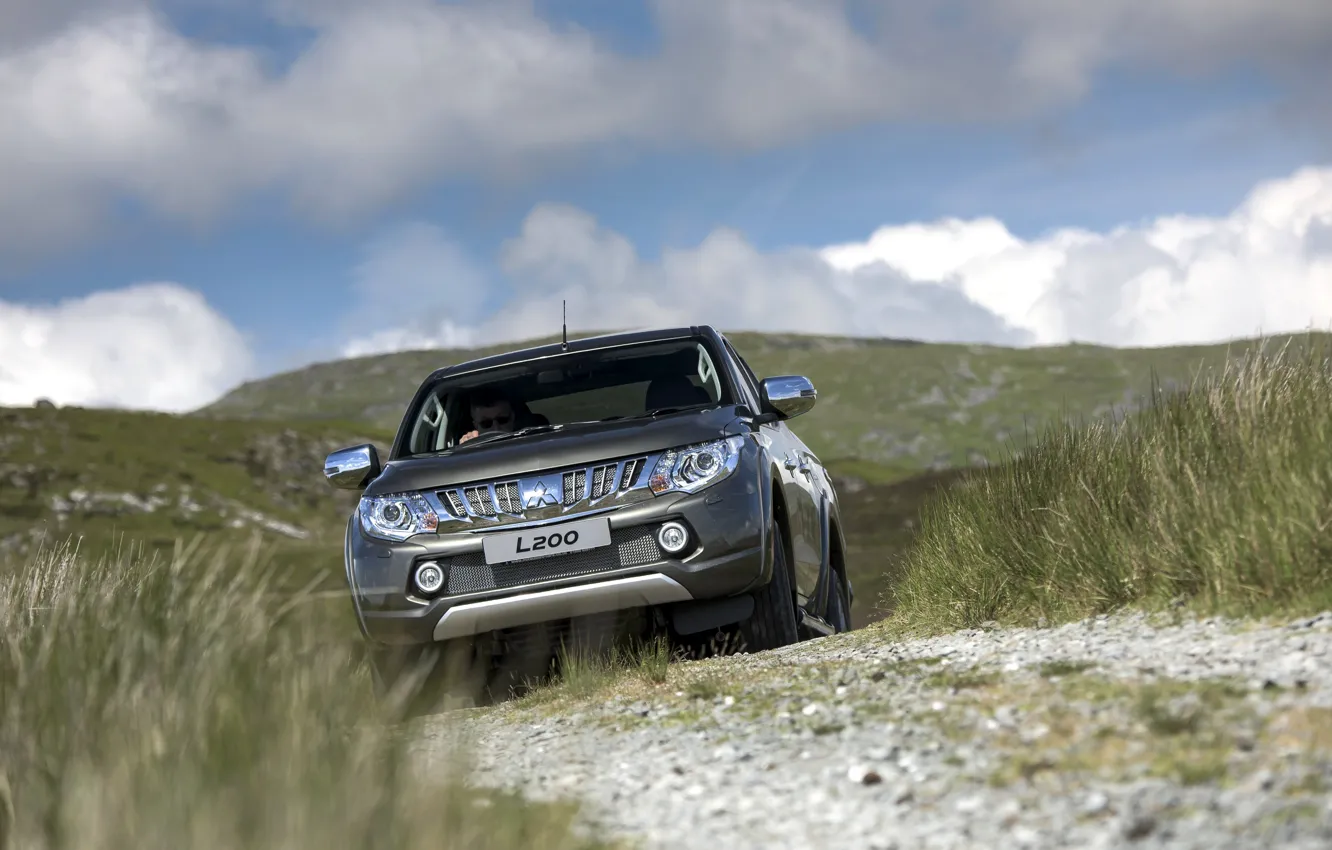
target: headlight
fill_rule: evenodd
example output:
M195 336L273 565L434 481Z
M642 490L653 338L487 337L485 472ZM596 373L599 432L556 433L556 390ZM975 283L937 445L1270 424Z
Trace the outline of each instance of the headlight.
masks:
M397 494L379 497L364 497L360 500L359 509L363 529L370 535L388 540L401 541L419 533L436 531L439 518L422 495L413 493L409 494Z
M666 451L657 462L650 478L650 488L655 495L671 491L695 492L719 482L731 474L737 465L744 438L737 436L715 441Z

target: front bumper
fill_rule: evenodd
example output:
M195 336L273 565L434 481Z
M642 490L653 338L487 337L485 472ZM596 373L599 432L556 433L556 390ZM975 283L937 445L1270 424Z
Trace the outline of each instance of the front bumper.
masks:
M543 530L557 530L560 524L599 515L609 518L612 546L509 565L486 566L482 554L484 536L515 530L505 526L484 530L418 535L403 543L390 543L366 536L355 518L348 525L347 576L365 637L386 644L412 644L465 636L527 624L641 606L674 605L739 595L767 581L767 494L757 471L756 454L750 445L732 476L697 494L670 493L601 513L586 511L543 526ZM411 589L410 578L417 563L433 559L450 570L450 582L437 598L422 598ZM655 529L673 519L689 526L695 546L678 558L669 556L656 545Z

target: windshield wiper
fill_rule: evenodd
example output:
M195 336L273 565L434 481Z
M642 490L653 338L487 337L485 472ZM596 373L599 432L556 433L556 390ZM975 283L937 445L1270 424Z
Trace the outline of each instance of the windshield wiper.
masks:
M533 434L554 431L564 427L563 425L542 424L523 428L512 432L498 432L490 434L482 434L462 445L468 445L482 443L486 444Z
M679 406L679 408L654 408L650 410L645 410L641 413L635 413L631 416L608 416L597 422L630 422L636 420L650 420L659 416L664 416L668 413L678 413L682 410L698 410L708 405L696 404Z
M627 421L645 418L654 418L658 416L682 411L705 408L707 404L657 408L630 416L614 416L599 420L582 420L555 425L548 424L531 426L511 432L503 432L481 435L456 447L465 447L478 444L488 444L538 433L546 433L582 425L594 425L611 421Z
M658 416L689 410L701 409L709 405L705 404L694 405L663 407L653 409L637 414L622 418L626 420L631 420L645 418L654 418Z
M571 422L556 424L545 424L526 427L513 432L503 432L481 435L459 446L465 447L478 443L488 444L518 437L541 433L545 433L572 428L578 426L594 425L599 423L599 420L579 420Z

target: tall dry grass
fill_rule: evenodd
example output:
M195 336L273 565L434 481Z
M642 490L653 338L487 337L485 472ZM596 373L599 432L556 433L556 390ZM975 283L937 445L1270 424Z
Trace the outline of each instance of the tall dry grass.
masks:
M894 610L889 626L911 631L939 631L996 622L1066 621L1131 605L1153 608L1186 605L1200 611L1240 614L1316 611L1332 607L1332 346L1323 341L1298 348L1260 349L1234 362L1221 374L1176 393L1155 393L1146 408L1118 421L1055 427L1026 455L976 475L924 507L920 535L902 563L903 576L886 601Z
M428 776L409 754L414 729L384 723L344 623L316 601L270 594L277 570L233 551L182 551L169 562L87 557L56 549L0 574L0 770L8 779L14 809L8 846L42 850L97 850L217 848L578 848L600 846L579 835L571 806L535 806L511 796L466 788L464 764ZM6 809L0 805L0 834L6 831Z

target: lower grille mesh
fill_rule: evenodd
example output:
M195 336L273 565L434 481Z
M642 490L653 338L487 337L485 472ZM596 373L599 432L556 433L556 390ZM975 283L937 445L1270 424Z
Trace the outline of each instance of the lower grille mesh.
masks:
M662 554L651 529L644 527L611 530L611 546L592 550L487 566L482 552L468 553L440 563L448 570L446 595L457 595L496 589L505 589L542 581L580 576L652 563L660 559Z

